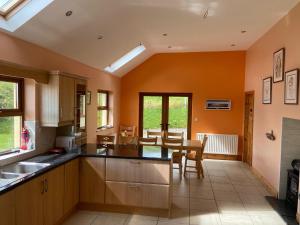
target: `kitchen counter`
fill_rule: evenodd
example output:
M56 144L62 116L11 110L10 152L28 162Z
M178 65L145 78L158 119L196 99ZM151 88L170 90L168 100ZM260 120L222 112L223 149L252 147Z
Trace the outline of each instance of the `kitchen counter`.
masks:
M33 172L21 174L16 178L8 179L0 179L0 195L36 177L45 173L78 157L91 157L112 158L135 159L144 160L171 161L172 150L165 149L159 146L143 146L137 147L133 145L122 146L120 145L105 145L88 144L65 154L45 154L39 155L24 161L8 165L0 168L0 172L6 172L16 170L19 164L24 163L31 164L38 163L42 163L45 167L40 168Z

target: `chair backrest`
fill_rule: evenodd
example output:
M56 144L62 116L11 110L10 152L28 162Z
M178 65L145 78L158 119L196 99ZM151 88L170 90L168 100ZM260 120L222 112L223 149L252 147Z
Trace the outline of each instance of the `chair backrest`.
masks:
M152 137L161 138L163 136L163 132L159 131L147 131L147 138L154 138Z
M97 144L114 144L115 136L105 135L97 135Z
M157 137L151 138L146 138L140 137L138 143L140 145L156 145L157 143Z
M163 138L162 141L162 146L166 148L175 149L182 150L183 143L183 139L173 139Z
M208 137L205 133L203 140L202 139L201 153L201 159L203 157L203 153L205 149L206 144L208 139Z
M184 137L184 132L166 132L165 134L165 138L169 139L173 138L171 139L183 139Z
M127 136L132 137L136 136L136 126L130 126L120 125L120 127L119 131L121 136Z

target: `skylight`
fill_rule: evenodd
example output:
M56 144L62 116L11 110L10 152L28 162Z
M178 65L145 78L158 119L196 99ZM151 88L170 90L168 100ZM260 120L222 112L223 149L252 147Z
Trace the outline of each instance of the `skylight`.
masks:
M104 70L107 72L112 73L116 71L123 66L136 57L140 54L146 49L144 45L140 44L142 45L140 45L133 49L129 52L120 58L109 66L107 66Z
M7 16L8 14L22 3L25 1L23 0L0 0L0 14L3 16Z

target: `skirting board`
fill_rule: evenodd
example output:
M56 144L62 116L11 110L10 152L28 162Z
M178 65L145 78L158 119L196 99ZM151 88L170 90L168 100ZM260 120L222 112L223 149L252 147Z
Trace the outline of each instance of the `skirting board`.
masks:
M266 188L272 195L274 197L278 198L278 191L263 177L255 168L251 167L250 168L252 172L262 183Z
M216 154L204 153L203 155L203 159L210 159L225 160L238 160L238 155L230 155L220 154Z

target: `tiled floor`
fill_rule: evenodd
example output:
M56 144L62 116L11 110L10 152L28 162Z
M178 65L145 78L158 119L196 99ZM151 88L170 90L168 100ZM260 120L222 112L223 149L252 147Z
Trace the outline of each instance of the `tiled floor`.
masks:
M180 180L177 170L174 170L174 178L173 203L172 218L151 217L135 215L120 214L79 211L68 220L64 225L129 225L206 225L283 225L287 223L276 211L267 200L265 196L269 195L268 191L263 186L243 163L234 161L204 160L205 179L197 179L195 174L189 174L189 176Z

